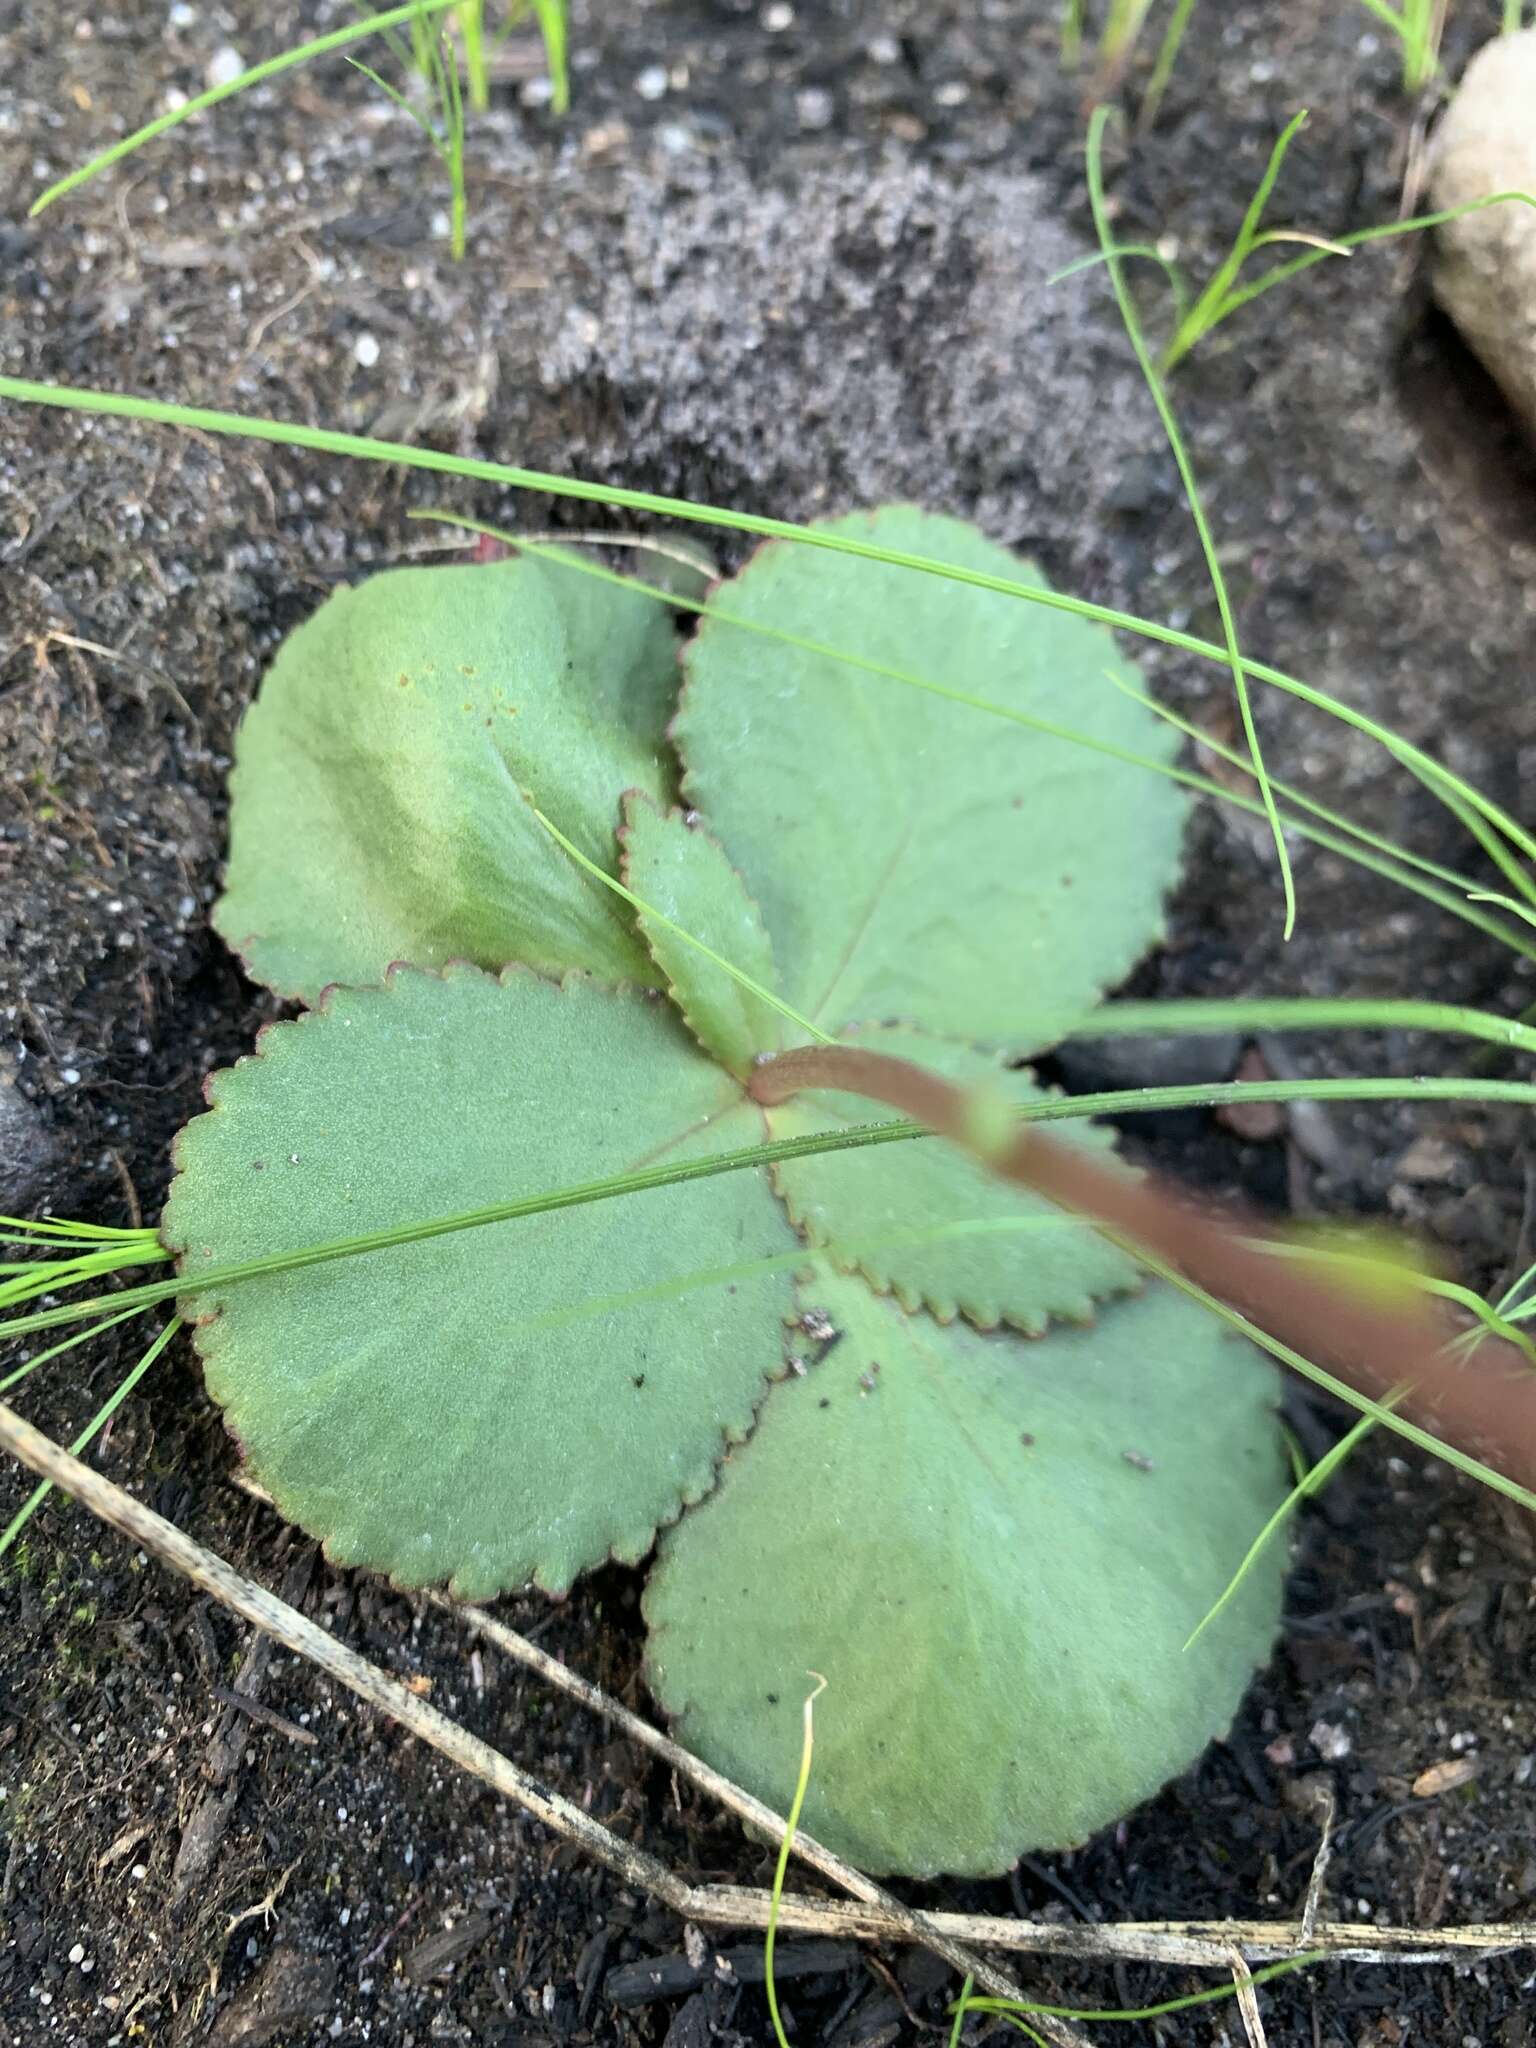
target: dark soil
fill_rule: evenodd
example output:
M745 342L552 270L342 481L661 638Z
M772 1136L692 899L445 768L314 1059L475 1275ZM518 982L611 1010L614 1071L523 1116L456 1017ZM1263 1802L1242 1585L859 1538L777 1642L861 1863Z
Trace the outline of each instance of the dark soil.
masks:
M254 59L348 16L345 5L123 6L75 18L0 4L0 364L8 372L332 425L795 516L901 494L976 517L1070 588L1211 633L1215 611L1177 483L1098 273L1045 285L1087 242L1078 93L1055 62L1056 0L798 5L793 20L732 0L575 7L575 111L556 123L509 80L475 133L471 257L448 263L437 175L415 134L343 66L282 82L167 140L33 225L23 211L41 181L200 83L221 44ZM266 1665L261 1699L314 1743L221 1705L249 1634L69 1506L51 1505L5 1569L0 1667L0 2014L14 2043L758 2042L768 2036L758 1989L620 2008L608 1972L683 1949L681 1928L283 1656ZM0 413L0 1202L116 1221L158 1214L173 1133L271 1010L209 934L231 733L273 646L335 584L424 541L404 510L449 496L419 476L11 406ZM1359 1457L1304 1529L1283 1646L1224 1745L1113 1833L998 1884L922 1888L937 1902L1093 1919L1292 1915L1317 1841L1307 1784L1325 1776L1340 1802L1331 1909L1360 1923L1536 1919L1536 1551L1529 1522L1441 1467L1379 1447ZM1223 329L1176 381L1246 647L1394 724L1520 811L1536 764L1536 702L1526 687L1536 558L1533 468L1478 375L1426 312L1408 243L1321 267ZM764 1855L634 1751L410 1601L328 1567L232 1484L236 1458L187 1356L172 1354L96 1455L109 1474L688 1874L760 1883ZM1276 212L1329 233L1393 217L1414 112L1363 8L1238 3L1200 8L1160 122L1112 166L1123 235L1169 239L1197 277L1223 250L1283 121L1310 106ZM1301 929L1283 946L1273 858L1246 825L1205 813L1146 993L1393 993L1524 1009L1529 973L1492 942L1330 858L1299 851ZM1408 1217L1479 1287L1506 1281L1530 1255L1530 1147L1519 1117L1378 1107L1311 1114L1266 1144L1194 1115L1142 1134L1170 1170L1279 1205ZM1525 2044L1531 1950L1463 1972L1331 1966L1263 1994L1274 2044ZM1466 860L1442 814L1368 743L1270 692L1259 709L1272 767L1429 853ZM828 1956L785 1990L798 2039L847 2045L914 2039L952 1991L922 1958ZM508 1618L640 1706L635 1578L608 1571L558 1609L509 1601ZM1030 1968L1042 1996L1132 2006L1206 1983L1179 1971ZM1421 1071L1466 1053L1409 1039L1286 1042L1306 1072ZM68 1437L124 1367L106 1346L28 1396L42 1426ZM1164 693L1213 727L1231 715L1221 671L1163 656L1146 663ZM1441 1800L1410 1792L1425 1766L1471 1752L1481 1774ZM1431 1180L1397 1170L1407 1145L1430 1130L1448 1143ZM1180 2042L1236 2038L1229 2007L1175 2021ZM457 489L455 504L528 522L549 510ZM1467 4L1447 45L1453 73L1492 10Z

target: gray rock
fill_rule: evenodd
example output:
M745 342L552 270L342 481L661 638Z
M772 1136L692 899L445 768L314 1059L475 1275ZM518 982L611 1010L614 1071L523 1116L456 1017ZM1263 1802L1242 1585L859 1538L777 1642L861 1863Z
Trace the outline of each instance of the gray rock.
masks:
M1516 201L1470 213L1436 231L1433 284L1438 300L1536 438L1536 209ZM1536 193L1536 32L1536 28L1492 39L1474 57L1436 135L1431 195L1435 210L1450 210L1491 194L1514 191Z
M1242 1040L1234 1033L1162 1035L1069 1040L1056 1049L1054 1059L1064 1080L1074 1092L1096 1092L1103 1089L1193 1085L1230 1080L1240 1057Z
M0 1214L23 1216L33 1209L51 1186L60 1158L60 1148L35 1107L15 1084L14 1069L4 1055L0 1053Z

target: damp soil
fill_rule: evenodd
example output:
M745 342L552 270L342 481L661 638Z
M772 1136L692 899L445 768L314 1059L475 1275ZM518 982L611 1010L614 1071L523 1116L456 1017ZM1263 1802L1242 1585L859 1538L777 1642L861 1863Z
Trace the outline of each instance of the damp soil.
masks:
M1055 1L769 7L694 0L573 8L574 111L559 122L539 103L537 50L514 38L473 147L469 260L447 260L444 191L414 132L344 68L264 87L29 225L38 183L200 84L225 45L251 60L347 17L344 6L122 4L109 11L0 8L0 363L8 372L322 424L798 517L900 495L977 518L1071 589L1211 634L1215 611L1173 470L1097 272L1047 282L1088 246L1079 91L1055 62ZM759 2043L768 2031L758 1988L688 1981L680 1926L288 1658L255 1652L248 1631L67 1505L49 1506L0 1580L0 2038L30 2043ZM273 647L332 587L436 541L406 510L447 501L485 516L611 529L608 516L230 440L5 406L0 421L0 1203L120 1222L159 1212L173 1133L272 1011L210 934L232 731ZM1436 1463L1367 1446L1301 1528L1283 1642L1224 1741L1160 1797L1075 1854L1028 1861L1005 1883L913 1887L921 1901L1081 1921L1293 1916L1307 1887L1322 1783L1339 1807L1327 1906L1362 1927L1536 1918L1536 1552L1531 1523ZM1175 382L1246 648L1388 721L1522 813L1536 758L1536 706L1527 687L1536 555L1534 466L1482 379L1429 312L1411 241L1323 266L1223 329ZM762 1883L766 1855L643 1756L419 1604L327 1564L235 1484L236 1456L183 1348L126 1405L95 1458L112 1477L690 1877ZM1417 117L1363 8L1240 4L1199 9L1158 125L1115 149L1109 172L1120 234L1160 241L1199 277L1225 246L1279 127L1309 106L1278 211L1329 233L1393 217ZM1192 823L1188 875L1140 993L1411 995L1519 1011L1533 998L1526 964L1420 901L1299 846L1300 930L1283 944L1274 859L1245 821L1204 809ZM1382 1106L1320 1110L1247 1136L1201 1113L1145 1125L1133 1142L1198 1185L1305 1212L1407 1219L1476 1287L1502 1284L1531 1257L1533 1163L1524 1119L1509 1113ZM1524 2044L1531 1951L1461 1970L1332 1965L1264 1992L1274 2044ZM1442 813L1370 743L1281 694L1258 706L1272 767L1434 858L1468 859ZM785 1991L794 2037L844 2048L936 2036L949 1986L924 1958L817 1951ZM635 1576L606 1570L561 1605L509 1600L507 1618L642 1709ZM1306 1073L1452 1071L1467 1051L1406 1035L1364 1043L1295 1038L1257 1052ZM1175 1970L1027 1964L1030 1986L1057 2001L1134 2007L1208 1982ZM69 1436L124 1368L108 1344L27 1396L42 1427ZM1149 655L1156 687L1213 732L1230 726L1230 686L1213 666ZM1243 1047L1121 1047L1114 1078L1233 1072ZM1237 2017L1223 2006L1182 2015L1160 2039L1235 2040ZM614 1970L651 1959L671 1996L623 2005ZM1443 1797L1414 1795L1427 1767L1470 1757L1476 1776ZM217 1693L244 1667L270 1718L237 1717ZM1300 1402L1294 1420L1315 1450L1339 1418ZM1486 10L1466 7L1446 47L1454 71ZM1060 1068L1069 1086L1102 1078L1091 1053Z

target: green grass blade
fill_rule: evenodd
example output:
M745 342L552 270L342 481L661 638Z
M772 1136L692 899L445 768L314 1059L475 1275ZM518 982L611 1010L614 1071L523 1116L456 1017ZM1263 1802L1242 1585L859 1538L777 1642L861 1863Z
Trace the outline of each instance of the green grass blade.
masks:
M1213 1296L1174 1269L1134 1247L1126 1246L1148 1270L1175 1286L1282 1363L1370 1419L1413 1443L1416 1447L1536 1514L1536 1494L1394 1412L1385 1403L1371 1399L1258 1327L1238 1311Z
M788 1863L810 1777L814 1745L814 1702L826 1688L827 1681L818 1673L809 1673L816 1681L815 1688L804 1702L802 1751L796 1786L775 1868L764 1947L765 1987L772 2025L778 2048L790 2048L779 2010L773 1966L778 1920Z
M1177 64L1178 56L1194 10L1195 0L1176 0L1139 112L1138 125L1144 130L1153 126Z
M366 78L401 111L405 114L420 131L433 149L447 163L447 145L432 123L410 102L406 95L392 85L377 71L359 59L348 56L345 61Z
M1251 765L1275 844L1284 898L1283 938L1289 939L1295 929L1296 907L1294 882L1281 819L1268 781L1254 718L1231 604L1188 452L1147 345L1119 262L1110 255L1107 266L1124 327L1167 436L1203 552L1221 620L1228 659ZM1097 237L1104 251L1112 247L1102 176L1102 141L1109 110L1097 109L1090 122L1087 144L1088 188Z
M69 1448L77 1458L86 1450L95 1437L106 1425L163 1352L181 1326L180 1318L173 1316L143 1355ZM44 1481L37 1486L0 1536L0 1558L8 1550L53 1489L52 1481Z
M1066 68L1074 68L1081 62L1083 46L1084 12L1083 0L1063 0L1060 25L1061 61Z
M489 81L483 29L483 0L462 0L456 15L464 47L464 61L470 106L477 112L485 112L489 105Z
M973 587L988 589L1116 628L1228 667L1231 651L1182 630L1067 594L905 553L812 527L627 488L617 487L282 421L178 405L139 397L0 376L0 398L274 444L438 473L761 536L782 539L877 561ZM1242 657L1245 674L1330 714L1378 743L1404 765L1440 779L1494 825L1512 845L1536 861L1536 838L1496 802L1375 720L1284 671Z
M1263 216L1291 144L1308 118L1305 108L1296 114L1275 142L1264 173L1251 198L1231 248L1178 327L1162 358L1160 369L1167 375L1220 318L1231 290L1255 243Z
M1305 1473L1293 1490L1268 1519L1220 1596L1193 1630L1183 1646L1186 1652L1224 1611L1274 1537L1305 1499L1319 1492L1336 1471L1378 1424L1373 1416L1365 1415ZM1387 1396L1383 1406L1394 1407L1403 1396L1400 1388Z
M1476 886L1472 878L1439 864L1363 827L1316 800L1296 786L1272 777L1272 786L1278 795L1342 834L1349 835L1376 852L1472 896ZM1206 750L1247 772L1249 764L1242 751L1215 738L1195 721L1182 716L1148 693L1140 690L1110 669L1105 676L1114 686ZM1210 782L1214 794L1228 800L1238 796L1210 778L1201 778ZM1262 815L1262 806L1255 801L1238 799L1246 809ZM1440 799L1449 807L1461 801L1448 794ZM1294 820L1290 829L1302 829Z
M971 1995L974 1984L974 1977L967 1974L963 1980L958 2000L953 2010L953 2022L947 2044L947 2048L960 2048L961 2037L966 2011L966 2005Z
M24 1219L0 1214L0 1242L22 1242L34 1238L45 1240L64 1239L73 1242L87 1242L153 1239L155 1232L142 1226L111 1226L46 1216L40 1219Z
M1485 196L1451 209L1353 231L1334 238L1337 248L1351 250L1371 243L1446 224L1498 204L1519 203L1536 206L1536 196L1522 190L1507 190ZM1272 288L1326 260L1333 251L1329 248L1311 248L1265 272L1263 276L1233 291L1219 314L1223 320Z
M570 101L567 16L565 0L533 0L534 11L538 20L544 44L551 85L551 109L557 116L569 112Z
M309 62L364 38L458 4L458 0L412 0L410 4L355 21L258 64L161 115L50 185L30 206L28 218L33 217L171 129L231 97L303 63Z
M1128 2022L1152 2020L1236 1997L1235 1985L1227 1984L1141 2008L1087 2010L989 1997L973 1997L964 2002L966 2011L993 2014L1007 2018L1019 2013L1087 2022ZM1252 1982L1256 1987L1326 1959L1324 1952L1310 1952L1266 1966L1252 1974Z
M1472 1038L1520 1052L1536 1053L1536 1028L1517 1020L1461 1006L1406 999L1300 998L1174 999L1112 1001L1085 1016L1067 1037L1137 1036L1231 1030L1270 1031L1409 1030Z
M1199 773L916 674L724 609L716 600L694 599L572 555L568 550L532 541L488 522L438 510L417 510L411 517L435 520L496 539L559 570L583 575L680 610L806 652L1057 738L1164 777L1252 815L1267 817L1261 802ZM1528 957L1536 958L1536 939L1469 907L1475 896L1472 880L1393 844L1322 805L1287 783L1274 782L1272 788L1310 816L1284 818L1285 827L1383 876ZM1138 692L1110 670L1105 678L1185 733L1247 770L1247 756L1214 740L1145 693ZM1428 886L1414 878L1416 868L1448 886ZM1322 828L1309 822L1311 816L1324 821Z
M78 1347L94 1340L97 1336L146 1311L129 1308L118 1314L104 1317L88 1328L58 1342L29 1358L0 1380L0 1395L8 1392L42 1366Z
M209 1270L191 1280L179 1277L139 1285L90 1302L64 1304L0 1322L0 1341L102 1315L107 1309L148 1307L187 1292L201 1293L259 1275L300 1269L467 1230L643 1192L650 1189L832 1151L933 1138L923 1125L894 1120L770 1142L692 1161L655 1166L481 1208ZM1045 1099L1020 1112L1024 1121L1053 1122L1250 1102L1430 1100L1505 1102L1536 1108L1536 1083L1435 1076L1405 1080L1379 1077L1173 1085Z

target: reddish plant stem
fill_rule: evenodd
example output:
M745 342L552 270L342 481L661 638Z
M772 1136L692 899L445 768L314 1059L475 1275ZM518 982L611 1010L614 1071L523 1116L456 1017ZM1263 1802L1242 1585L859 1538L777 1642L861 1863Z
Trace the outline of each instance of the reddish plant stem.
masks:
M804 1089L831 1089L883 1102L965 1148L1001 1177L1091 1220L1173 1267L1204 1290L1238 1309L1267 1332L1375 1401L1404 1386L1397 1412L1525 1487L1536 1491L1536 1372L1516 1347L1491 1336L1454 1354L1446 1348L1463 1328L1429 1297L1380 1301L1299 1256L1287 1240L1283 1259L1263 1246L1281 1241L1260 1222L1239 1213L1216 1217L1197 1207L1184 1192L1154 1177L1132 1178L1024 1124L992 1139L974 1096L932 1073L889 1055L843 1045L800 1047L762 1062L751 1075L750 1092L760 1104L773 1105Z

